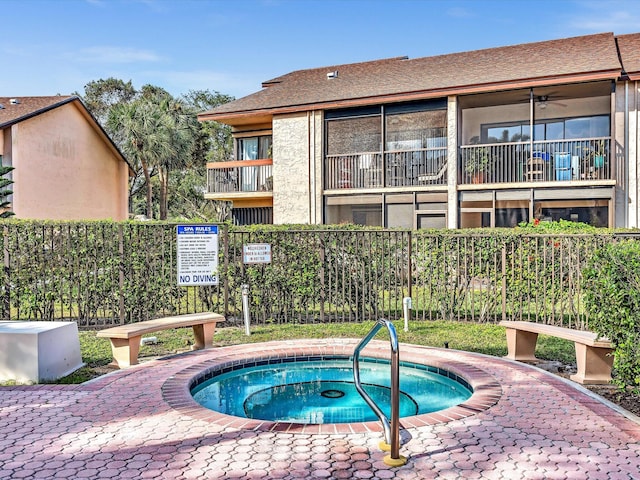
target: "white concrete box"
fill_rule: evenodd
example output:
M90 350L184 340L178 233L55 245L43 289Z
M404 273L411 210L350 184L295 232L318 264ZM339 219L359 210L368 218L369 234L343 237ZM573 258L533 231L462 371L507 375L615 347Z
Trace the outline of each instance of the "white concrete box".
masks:
M10 321L0 321L0 381L13 380L20 382L38 382L56 380L73 372L83 365L80 350L78 331L76 322Z

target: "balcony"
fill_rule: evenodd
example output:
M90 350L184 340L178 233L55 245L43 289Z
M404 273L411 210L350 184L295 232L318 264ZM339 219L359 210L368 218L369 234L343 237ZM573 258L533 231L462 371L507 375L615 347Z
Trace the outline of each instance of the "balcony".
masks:
M426 149L400 150L382 153L378 152L365 152L356 154L340 155L327 155L326 160L326 167L325 188L329 190L334 189L370 189L386 187L413 187L433 185L447 186L447 148L426 148Z
M259 159L257 160L250 160L223 162L213 162L207 163L207 187L206 198L218 200L230 200L249 197L254 198L271 197L273 188L272 171L272 159Z
M460 147L459 172L459 184L466 185L484 183L498 184L504 183L556 182L614 180L614 171L612 167L610 148L611 141L609 137L599 137L572 140L533 142L516 142L470 145Z

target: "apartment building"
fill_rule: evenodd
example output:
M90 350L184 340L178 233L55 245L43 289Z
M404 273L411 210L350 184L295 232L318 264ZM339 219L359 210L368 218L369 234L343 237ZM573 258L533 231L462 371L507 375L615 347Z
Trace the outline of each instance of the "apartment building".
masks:
M413 59L403 57L295 71L263 83L262 90L199 115L200 121L217 121L232 126L235 148L235 160L208 164L207 198L233 202L233 217L237 224L266 223L334 224L345 223L387 227L426 228L511 227L523 221L564 219L611 227L640 227L639 186L640 34L619 35L604 33L592 35Z

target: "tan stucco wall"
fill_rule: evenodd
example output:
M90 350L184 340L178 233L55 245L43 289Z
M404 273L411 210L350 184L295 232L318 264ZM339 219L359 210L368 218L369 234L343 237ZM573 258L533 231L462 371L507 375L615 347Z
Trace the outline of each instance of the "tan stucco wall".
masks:
M323 132L324 118L321 112L310 112L309 115L311 130L310 138L314 139L310 151L312 152L311 171L313 173L310 184L311 186L311 214L310 223L315 224L323 224L323 163L324 159L323 140Z
M296 224L308 224L312 222L312 201L311 168L310 153L315 142L310 135L310 114L306 113L277 116L273 121L273 220L275 224L291 223Z
M11 126L12 163L15 168L13 175L13 210L17 218L78 220L87 219L104 219L123 220L127 218L128 203L127 196L128 166L118 157L75 105L67 104Z

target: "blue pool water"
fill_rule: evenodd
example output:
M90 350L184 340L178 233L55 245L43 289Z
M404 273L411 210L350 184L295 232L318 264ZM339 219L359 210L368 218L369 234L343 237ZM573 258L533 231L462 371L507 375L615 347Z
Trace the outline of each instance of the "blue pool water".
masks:
M378 419L356 390L353 381L352 362L344 357L320 360L275 359L251 366L237 366L218 372L211 372L213 377L192 388L191 392L195 400L203 406L224 414L255 419L311 424L364 422ZM402 362L400 369L400 416L404 417L437 411L459 404L471 396L471 388L464 380L439 368ZM360 359L360 377L363 387L389 418L390 380L390 367L388 362L370 359Z

